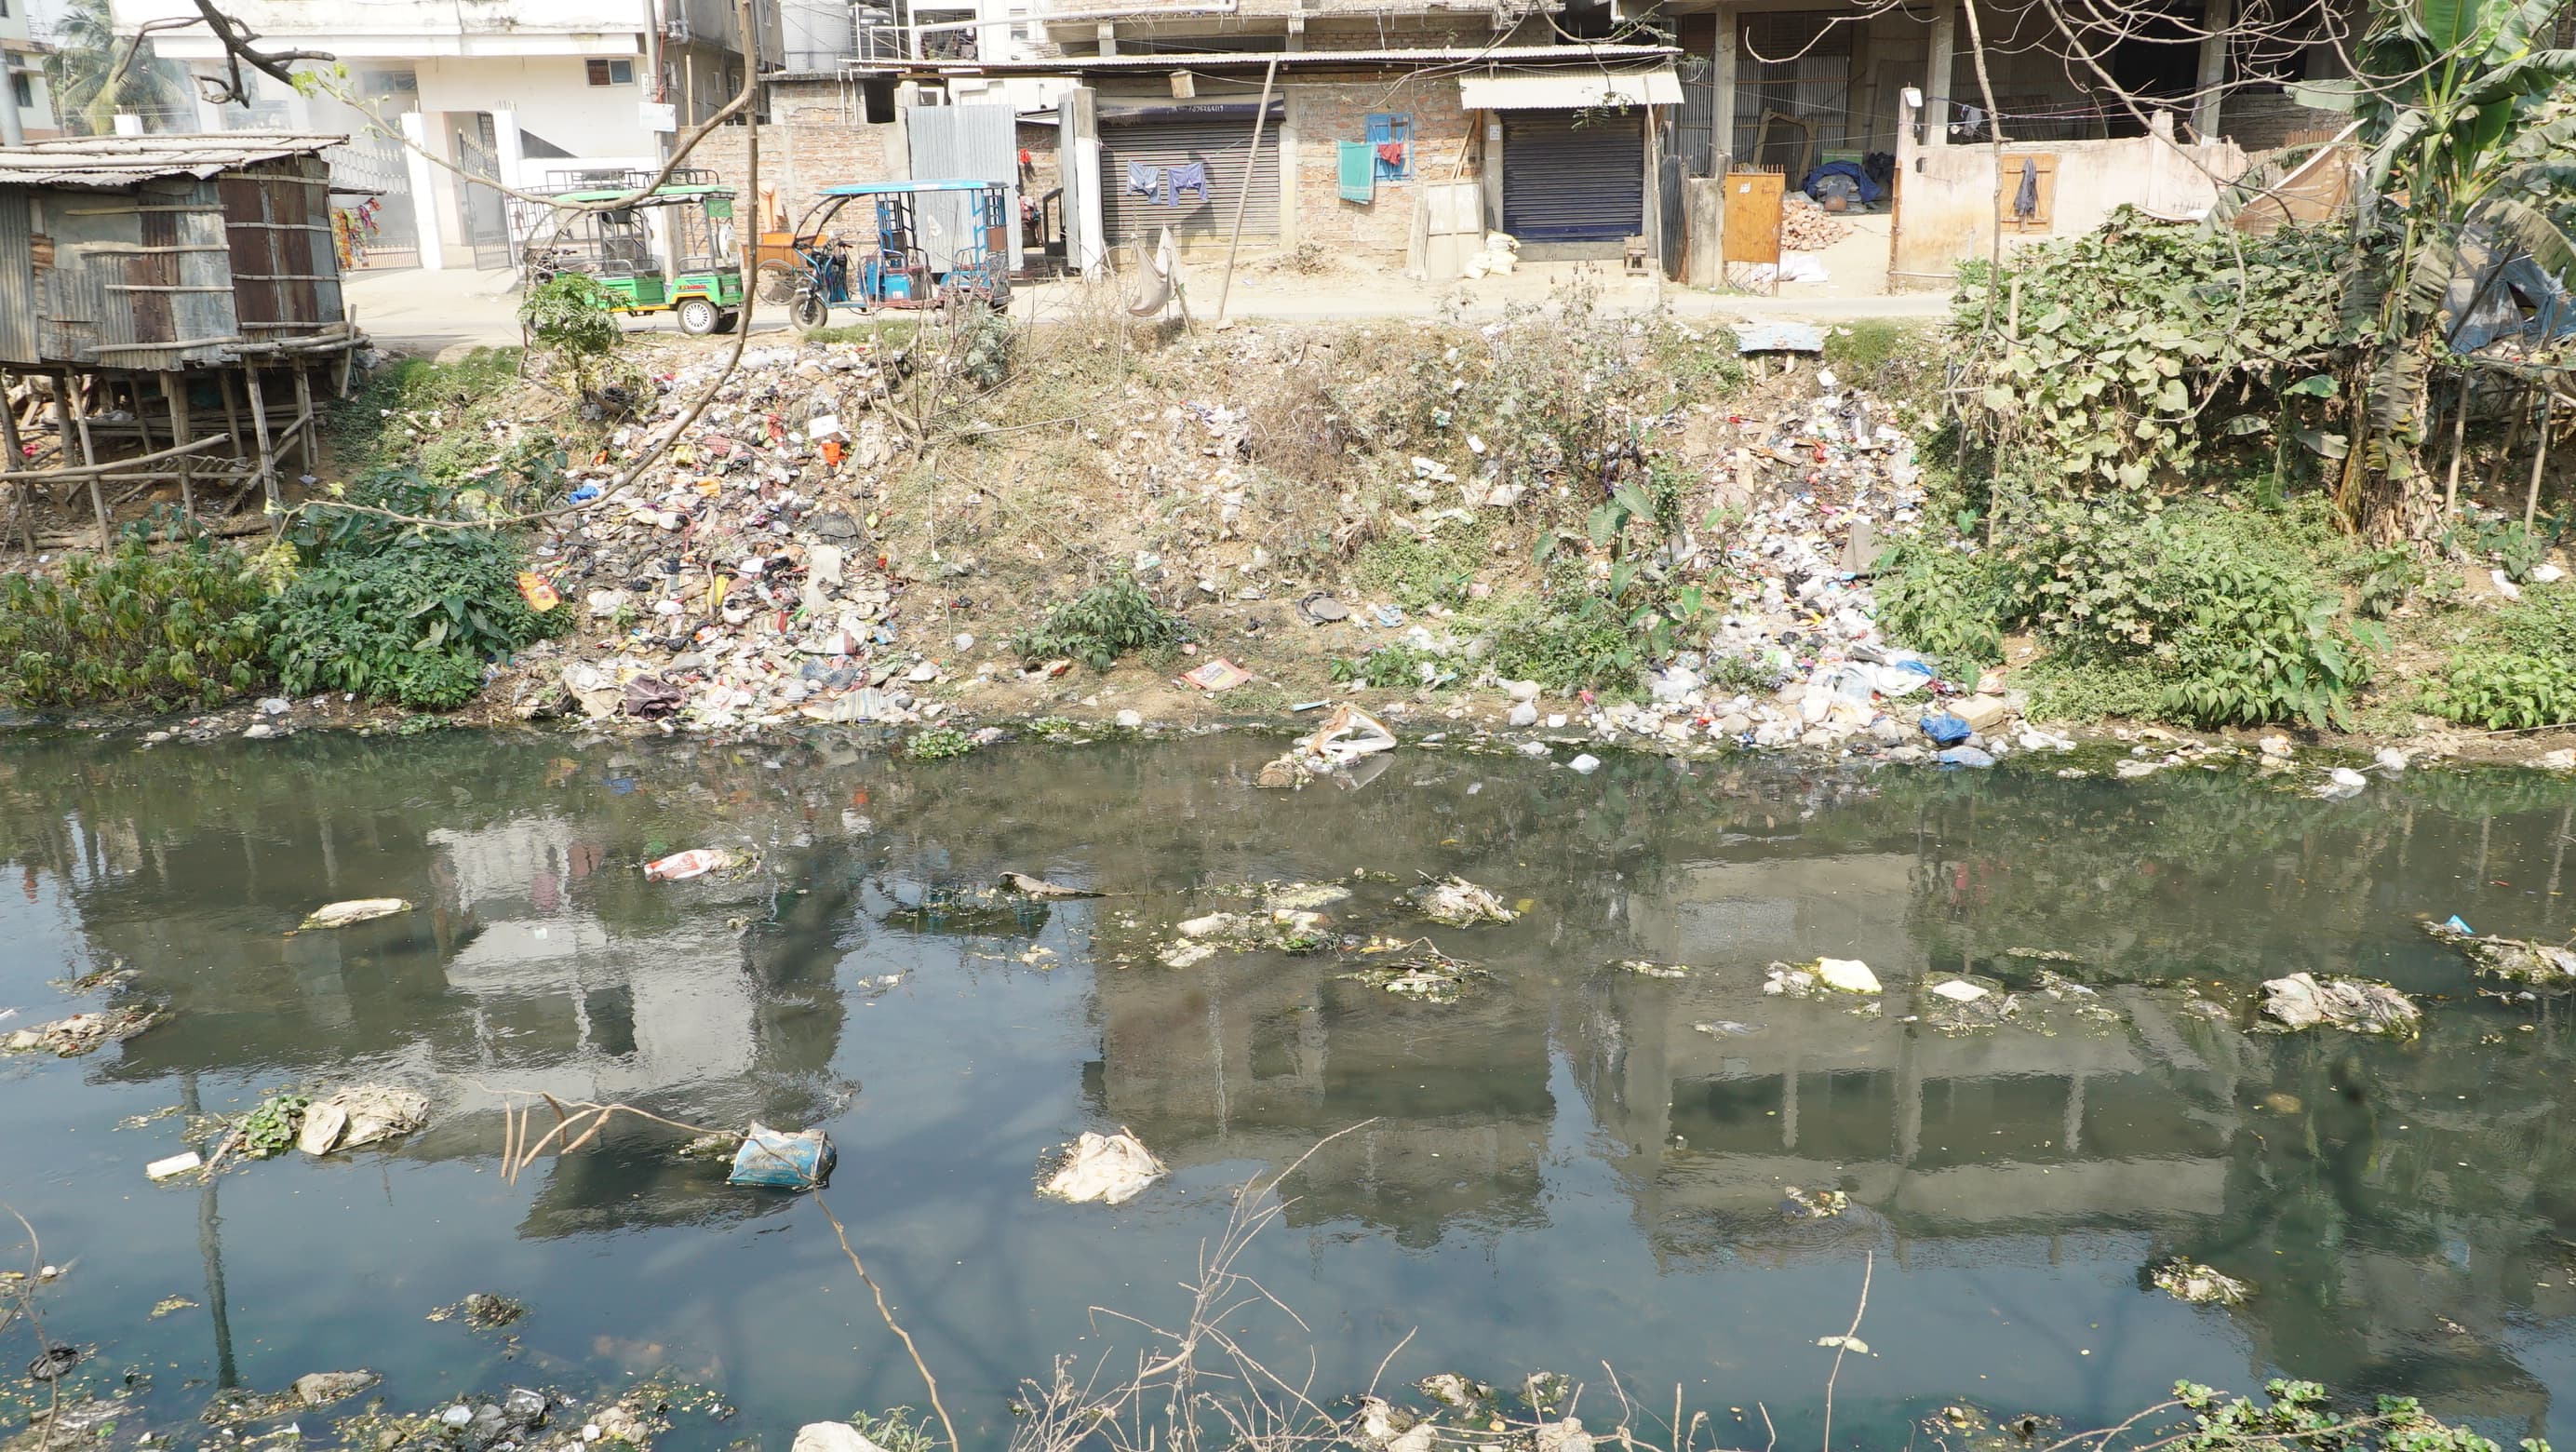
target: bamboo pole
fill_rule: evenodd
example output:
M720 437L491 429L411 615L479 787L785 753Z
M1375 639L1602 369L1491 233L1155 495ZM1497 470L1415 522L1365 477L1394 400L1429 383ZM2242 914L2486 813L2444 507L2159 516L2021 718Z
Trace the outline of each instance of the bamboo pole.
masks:
M2541 488L2544 468L2549 452L2551 427L2555 397L2554 391L2544 387L2541 391L2540 411L2535 450L2529 477L2523 521L2525 530L2531 529L2536 517L2536 508Z
M1274 52L1269 58L1252 136L1250 156L1246 165L1246 180L1238 199L1225 270L1221 281L1219 298L1213 319L1214 323L1223 323L1249 198L1258 170L1258 155L1278 64L1278 54Z
M95 471L97 462L81 392L70 371L62 373L62 403L75 428L85 471ZM113 545L113 532L101 482L94 472L89 472L90 492L100 531L100 549L103 553Z
M2471 376L2466 369L2460 375L2455 404L2450 457L2446 475L2443 514L2446 521L2456 513L2457 488L2465 450L2465 427L2470 404Z
M162 373L159 377L160 386L169 410L174 444L184 446L190 442L191 428L186 390L178 374ZM195 513L193 494L193 462L181 455L178 473L183 513L193 520Z
M302 473L307 476L318 474L318 455L315 443L315 419L310 381L307 369L300 364L293 369L294 388L297 404L299 437L297 447Z
M21 468L27 462L17 424L15 408L7 399L12 380L5 371L0 371L0 448L5 448L8 468L13 472ZM28 553L33 554L32 518L34 503L34 485L31 480L18 480L14 490L21 547Z
M258 369L254 367L243 370L248 406L257 448L258 473L265 501L273 513L280 502L275 460Z

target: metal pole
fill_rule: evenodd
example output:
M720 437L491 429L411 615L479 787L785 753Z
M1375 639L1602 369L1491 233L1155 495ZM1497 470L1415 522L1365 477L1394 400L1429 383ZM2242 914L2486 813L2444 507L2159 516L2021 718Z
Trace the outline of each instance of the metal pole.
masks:
M1249 198L1257 172L1258 155L1278 64L1278 54L1273 52L1265 69L1265 80L1257 109L1250 154L1246 166L1246 180L1238 199L1225 271L1221 282L1219 298L1213 321L1220 324L1224 320L1231 282Z

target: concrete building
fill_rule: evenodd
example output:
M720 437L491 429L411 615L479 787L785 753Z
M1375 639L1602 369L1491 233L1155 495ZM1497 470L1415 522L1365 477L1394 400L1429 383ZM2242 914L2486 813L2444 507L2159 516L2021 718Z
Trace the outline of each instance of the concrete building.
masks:
M0 0L0 57L5 57L9 86L22 132L29 140L61 134L48 81L43 73L41 59L49 47L31 37L27 0Z
M514 233L527 229L498 191L466 183L439 161L528 190L544 189L560 175L659 167L677 133L716 114L740 88L748 62L774 67L782 50L775 0L756 0L759 34L746 44L729 0L466 0L461 3L391 0L354 13L273 0L245 0L231 10L269 45L327 51L348 67L347 96L307 95L259 76L247 103L202 109L204 130L265 126L350 133L351 142L332 153L335 205L358 222L359 264L492 268L512 265ZM201 28L156 33L158 54L206 75L218 72L222 49ZM186 0L111 0L119 30L193 12ZM396 135L427 151L436 161L403 148Z

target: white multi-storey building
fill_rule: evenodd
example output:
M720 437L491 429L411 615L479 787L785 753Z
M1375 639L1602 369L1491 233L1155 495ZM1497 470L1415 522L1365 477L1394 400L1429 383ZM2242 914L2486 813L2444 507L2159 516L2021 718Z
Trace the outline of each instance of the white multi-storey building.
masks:
M45 46L31 37L27 0L0 0L0 57L5 57L8 82L23 132L30 139L59 134L50 88L40 65Z
M504 198L394 141L397 133L442 161L522 187L542 188L551 174L660 166L676 133L717 113L740 88L747 63L775 67L780 52L776 0L754 0L757 34L746 46L731 0L236 0L226 7L270 47L327 52L348 68L347 97L300 92L253 75L254 95L246 104L201 107L205 130L267 127L352 134L352 143L334 156L334 180L351 206L365 210L372 258L432 267L509 266L509 232ZM157 54L209 76L223 71L222 47L201 28L155 32ZM128 34L145 22L194 14L190 0L110 0L117 27Z

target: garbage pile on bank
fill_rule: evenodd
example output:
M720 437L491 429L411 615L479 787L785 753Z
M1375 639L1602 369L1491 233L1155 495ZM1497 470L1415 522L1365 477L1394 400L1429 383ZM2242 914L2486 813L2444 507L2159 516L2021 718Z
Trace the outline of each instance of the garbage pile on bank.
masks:
M934 718L942 709L914 693L945 675L937 662L895 648L905 586L887 572L874 529L878 472L896 455L898 432L876 409L910 369L905 354L858 343L750 347L699 418L631 485L605 492L724 370L722 354L677 369L651 410L614 434L609 449L568 475L572 512L537 547L538 564L554 576L565 607L583 612L602 644L566 649L547 686L522 692L521 713L659 719L710 729L771 726L797 721L904 723Z

